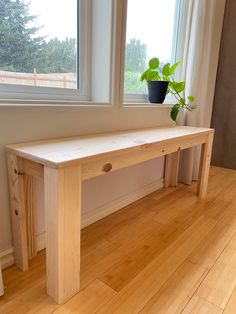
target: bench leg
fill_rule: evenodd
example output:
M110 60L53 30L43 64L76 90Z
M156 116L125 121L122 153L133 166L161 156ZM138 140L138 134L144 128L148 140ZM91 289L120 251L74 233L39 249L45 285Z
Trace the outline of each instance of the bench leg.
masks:
M176 187L178 183L179 167L180 154L180 150L176 151L176 152L166 155L165 166L165 171L164 186L167 187Z
M45 206L46 216L46 255L47 277L47 291L49 296L56 302L60 304L63 303L79 291L80 287L80 237L81 215L81 167L56 169L45 167L44 170Z
M209 170L210 166L212 149L213 139L214 133L209 133L208 137L206 142L202 144L201 151L201 155L199 169L199 173L197 190L197 194L199 198L206 199L207 193L208 180L209 174Z
M20 269L24 271L28 270L28 260L27 237L27 221L25 204L24 193L24 182L22 166L22 159L14 155L15 154L7 153L8 171L8 176L10 196L11 217L12 225L13 242L15 263Z
M27 229L27 240L28 254L28 258L31 259L37 255L36 235L35 228L35 217L34 206L35 202L34 195L34 185L33 176L24 173L24 192L26 217Z

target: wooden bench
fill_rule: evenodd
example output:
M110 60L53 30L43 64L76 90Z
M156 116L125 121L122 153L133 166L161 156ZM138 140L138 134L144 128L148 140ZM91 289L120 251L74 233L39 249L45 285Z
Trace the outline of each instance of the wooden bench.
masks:
M33 230L33 177L41 177L44 181L44 200L46 215L46 236L47 292L50 297L58 303L63 303L79 291L80 287L80 240L81 218L81 181L90 178L161 156L166 155L165 178L165 186L176 186L178 178L179 160L180 150L198 145L202 145L197 194L200 198L206 198L210 162L214 130L201 128L173 126L139 130L127 131L67 138L12 145L7 146L7 152L11 208L15 263L23 270L28 270L28 258L35 254L31 249L34 237Z

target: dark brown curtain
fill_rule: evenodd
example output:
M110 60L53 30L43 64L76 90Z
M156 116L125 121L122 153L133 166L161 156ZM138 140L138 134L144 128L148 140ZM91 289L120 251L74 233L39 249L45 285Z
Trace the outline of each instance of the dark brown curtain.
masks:
M226 0L226 6L221 44L220 54L215 92L211 125L215 130L215 136L213 148L212 164L218 166L227 168L236 169L236 0Z

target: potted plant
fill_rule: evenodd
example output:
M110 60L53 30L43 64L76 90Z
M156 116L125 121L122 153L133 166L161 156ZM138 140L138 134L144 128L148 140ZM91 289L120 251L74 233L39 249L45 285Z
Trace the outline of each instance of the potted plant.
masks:
M182 107L190 111L195 108L188 103L194 102L194 96L189 96L185 97L185 85L186 85L184 81L180 82L175 81L174 76L177 67L179 66L180 62L177 62L172 65L170 63L166 63L162 67L158 58L153 58L149 60L149 67L142 73L141 77L141 81L147 80L149 99L150 103L163 103L164 100L167 94L171 93L175 98L177 102L172 108L170 113L172 121L176 121L179 112Z
M153 58L149 60L149 67L142 73L141 77L141 81L147 80L148 91L149 101L152 103L163 103L165 99L167 92L169 81L164 79L162 72L160 68L160 62L158 58Z

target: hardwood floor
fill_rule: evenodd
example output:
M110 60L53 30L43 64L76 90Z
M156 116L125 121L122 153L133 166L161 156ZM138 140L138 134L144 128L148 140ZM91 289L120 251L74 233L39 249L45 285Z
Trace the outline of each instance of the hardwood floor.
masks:
M196 198L195 194L196 184L189 186L179 185L176 189L170 188L160 190L140 200L112 215L88 227L82 231L82 240L81 291L61 307L48 298L45 291L45 251L40 252L30 263L30 271L23 273L14 266L4 271L5 295L0 298L0 314L13 313L54 313L58 314L71 313L106 313L110 314L117 313L127 314L140 313L213 313L236 314L236 171L221 168L211 167L207 201L203 201Z

